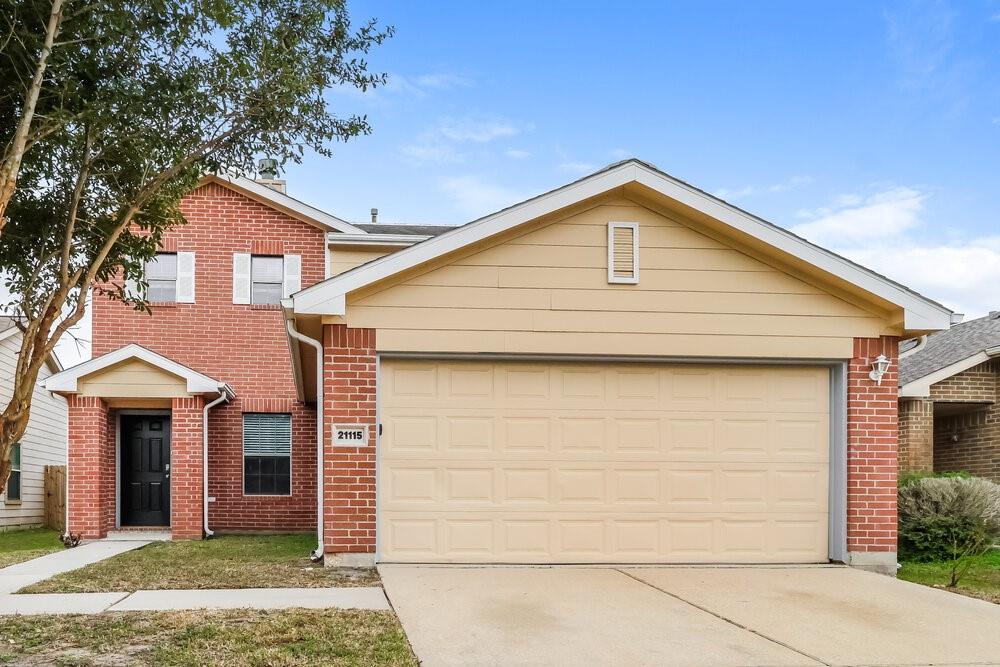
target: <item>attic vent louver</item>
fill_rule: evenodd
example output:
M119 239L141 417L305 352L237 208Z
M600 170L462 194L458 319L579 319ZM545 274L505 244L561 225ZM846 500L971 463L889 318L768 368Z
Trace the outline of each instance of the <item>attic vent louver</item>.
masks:
M638 223L630 222L608 222L608 283L637 284L639 280L639 256Z

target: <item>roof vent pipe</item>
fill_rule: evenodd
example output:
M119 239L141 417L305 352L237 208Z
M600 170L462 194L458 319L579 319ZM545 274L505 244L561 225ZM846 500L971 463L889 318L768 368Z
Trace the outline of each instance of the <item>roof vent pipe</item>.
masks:
M373 224L377 224L378 220L377 220L379 212L377 208L373 208L370 210L371 218L371 223Z

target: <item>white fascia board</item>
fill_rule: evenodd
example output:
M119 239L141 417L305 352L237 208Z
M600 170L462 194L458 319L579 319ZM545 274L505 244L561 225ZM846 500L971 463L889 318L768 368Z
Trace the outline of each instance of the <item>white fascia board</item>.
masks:
M359 234L365 234L363 230L343 220L267 186L263 185L245 177L235 177L224 174L213 174L213 176L229 184L238 190L242 190L258 198L266 200L281 208L313 221L319 226L344 233Z
M352 291L542 216L632 182L639 183L745 233L901 307L904 311L904 328L912 330L946 330L951 326L951 311L831 252L818 247L791 233L744 212L693 187L632 160L519 204L321 282L294 295L296 312L344 315L343 311L326 311L324 307L342 306L338 299Z
M78 379L130 359L138 359L185 380L187 393L198 394L225 391L235 397L233 391L226 382L221 382L136 344L132 344L79 364L47 378L43 384L48 391L72 393L78 391Z
M0 342L20 332L20 329L16 326L11 326L11 327L1 332L0 333Z
M947 379L952 376L985 362L996 356L1000 355L1000 348L993 348L989 350L981 352L956 362L918 379L912 381L900 387L899 394L900 398L925 398L930 396L930 389L932 385Z

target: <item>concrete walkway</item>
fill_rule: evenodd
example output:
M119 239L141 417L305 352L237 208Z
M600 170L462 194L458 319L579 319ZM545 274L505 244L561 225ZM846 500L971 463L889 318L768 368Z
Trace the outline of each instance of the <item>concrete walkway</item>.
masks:
M108 611L158 611L232 609L283 609L292 608L389 610L389 604L382 589L378 587L169 590L142 590L134 592L47 594L16 594L17 590L61 573L74 570L148 544L152 540L118 540L95 541L0 569L0 615L79 614L96 614Z
M24 587L62 573L72 571L100 561L149 544L149 540L98 541L86 543L71 549L67 549L42 556L37 558L0 569L0 596L12 593Z

